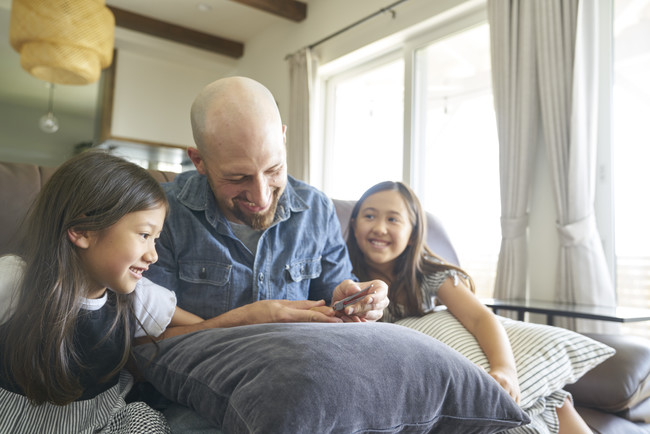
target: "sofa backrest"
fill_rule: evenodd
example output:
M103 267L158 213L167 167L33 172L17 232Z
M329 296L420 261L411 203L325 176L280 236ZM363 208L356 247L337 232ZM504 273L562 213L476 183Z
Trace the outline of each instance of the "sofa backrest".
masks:
M31 164L4 162L0 162L0 255L11 252L10 244L21 222L27 213L30 206L46 181L50 178L55 169ZM458 258L451 242L440 221L434 216L429 213L427 217L427 242L433 251L454 264L459 264ZM351 212L355 201L333 199L341 225L343 236L347 238L347 228ZM176 173L153 170L149 170L150 174L160 182L170 181L175 177Z
M26 215L32 203L43 186L54 172L56 168L41 166L32 164L5 162L0 162L0 255L11 252L10 246L14 236L17 232L20 224ZM150 170L153 177L160 182L165 182L173 179L176 173Z

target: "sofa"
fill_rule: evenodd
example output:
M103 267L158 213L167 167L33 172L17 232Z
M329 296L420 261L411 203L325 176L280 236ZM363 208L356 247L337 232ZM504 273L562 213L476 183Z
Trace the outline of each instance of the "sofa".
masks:
M566 386L565 389L571 392L577 409L595 433L609 434L624 433L650 433L650 341L646 339L616 335L588 335L593 339L615 349L616 353L579 378L575 383ZM12 252L12 238L32 201L55 169L32 164L0 162L0 255ZM435 216L428 214L428 243L433 250L451 262L459 263L452 244L441 223ZM333 200L345 235L348 220L353 205L352 201ZM175 173L150 171L153 177L162 182L173 180Z

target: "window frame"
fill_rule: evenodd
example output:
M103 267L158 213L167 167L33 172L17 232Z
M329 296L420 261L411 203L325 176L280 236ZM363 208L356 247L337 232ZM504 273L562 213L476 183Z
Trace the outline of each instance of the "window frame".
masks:
M357 59L351 60L348 55L342 62L333 61L319 68L316 84L318 101L315 112L314 119L317 128L311 148L310 157L311 176L309 182L327 193L327 188L325 180L325 168L332 163L329 151L329 141L333 134L331 130L333 86L337 82L397 59L400 55L404 61L404 79L403 160L402 181L412 186L417 195L424 191L419 175L424 169L418 162L418 154L423 145L413 134L417 121L417 111L414 106L417 96L415 92L415 67L416 51L440 40L487 22L487 9L485 3L480 3L468 10L463 10L457 14L451 14L443 20L437 21L409 35L402 37L393 37L393 42L389 44L378 44L378 48L366 50Z
M332 134L324 129L328 123L327 110L331 109L328 103L328 84L333 83L337 75L341 77L369 68L385 56L401 55L404 59L404 99L403 180L411 186L419 196L424 192L421 161L417 157L424 144L414 134L418 120L417 102L415 69L416 51L439 40L481 24L487 22L487 2L476 2L472 8L463 10L457 14L450 14L415 31L405 32L405 36L395 35L390 37L391 43L377 43L377 49L362 49L363 53L357 60L350 60L350 54L345 56L343 61L334 60L321 68L317 77L318 100L315 118L316 132L311 154L312 174L318 175L309 180L312 184L324 190L326 167L332 162L327 159L328 138ZM599 17L599 73L598 96L599 100L596 180L594 209L597 226L599 230L609 273L616 288L616 273L614 188L612 126L614 38L613 34L614 0L598 0L601 13Z
M327 73L322 73L319 69L318 86L323 102L317 105L317 118L323 119L318 123L321 130L320 135L321 145L316 148L317 152L310 152L311 159L310 166L316 175L311 177L310 183L328 194L328 185L325 179L326 167L334 167L333 148L331 141L334 136L333 123L335 104L334 104L336 85L341 82L392 62L402 57L402 52L397 47L362 62L357 63L349 67L332 69Z

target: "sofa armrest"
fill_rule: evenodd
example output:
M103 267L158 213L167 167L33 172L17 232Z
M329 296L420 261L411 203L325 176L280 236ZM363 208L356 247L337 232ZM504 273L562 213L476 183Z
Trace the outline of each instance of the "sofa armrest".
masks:
M576 410L585 421L594 434L647 434L650 425L646 424L632 422L616 415L589 408L576 406Z
M650 420L650 408L645 402L650 396L650 340L638 337L620 335L586 334L591 338L604 343L616 349L616 354L584 375L575 383L564 388L572 394L577 406L594 408L611 413L618 413L624 417L628 414L633 414L638 421ZM649 414L641 414L637 411L628 411L637 407L643 413L645 408Z

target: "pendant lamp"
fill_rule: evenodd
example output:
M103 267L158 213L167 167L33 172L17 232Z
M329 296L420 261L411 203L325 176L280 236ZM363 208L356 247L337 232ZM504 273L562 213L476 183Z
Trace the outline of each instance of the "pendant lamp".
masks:
M54 83L47 83L49 89L49 93L48 112L40 118L39 122L39 126L41 130L47 133L55 133L59 128L59 122L54 114L53 109L54 87Z
M9 34L10 44L20 55L21 66L32 75L49 83L83 85L96 82L99 78L102 70L111 64L113 55L115 20L112 13L105 5L105 0L13 0L11 10Z

